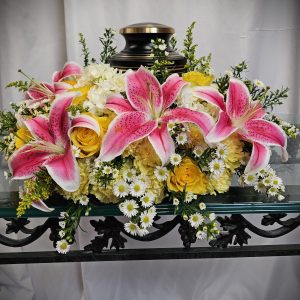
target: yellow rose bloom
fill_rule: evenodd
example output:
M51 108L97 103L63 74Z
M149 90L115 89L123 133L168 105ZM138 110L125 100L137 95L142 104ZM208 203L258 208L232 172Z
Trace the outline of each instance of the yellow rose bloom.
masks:
M107 130L108 126L111 121L111 118L103 116L104 117L98 117L90 113L86 113L97 121L101 129L100 136L93 130L88 128L82 127L77 127L72 130L70 137L72 144L80 149L80 153L79 158L89 157L99 152L102 142L103 137Z
M15 146L17 150L26 144L31 140L32 136L28 129L26 127L22 127L17 130L15 138Z
M86 85L86 86L75 88L70 89L69 91L78 92L82 93L81 94L74 98L72 102L72 105L78 105L83 104L83 103L87 98L88 93L91 87L90 85Z
M212 75L207 75L201 72L193 71L182 74L182 77L184 81L189 82L193 85L198 86L207 86L211 85L212 81L214 80L214 76Z
M186 190L187 192L191 192L195 194L206 194L207 190L208 180L205 175L195 163L189 158L185 157L182 161L180 165L175 167L173 172L170 171L169 176L167 182L168 189L175 192L182 191Z

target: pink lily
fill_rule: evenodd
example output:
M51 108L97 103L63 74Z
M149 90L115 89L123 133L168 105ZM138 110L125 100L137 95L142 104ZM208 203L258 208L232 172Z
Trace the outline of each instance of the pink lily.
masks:
M66 63L61 71L57 71L52 75L53 84L49 84L44 82L34 82L34 85L26 92L25 96L26 102L29 107L36 103L42 103L50 101L54 99L56 95L67 91L72 88L72 85L61 81L64 79L73 76L77 76L81 74L81 67L77 63L73 62Z
M212 143L216 143L225 139L236 131L242 139L252 143L253 147L250 159L245 169L245 173L256 172L267 165L270 158L271 152L268 146L272 145L281 147L283 155L283 159L286 160L288 156L286 149L287 139L285 133L278 125L263 119L265 112L259 101L251 101L249 90L243 82L233 77L230 81L226 99L226 104L224 104L224 97L216 90L210 87L200 87L194 92L198 97L217 106L221 109L219 115L219 120L210 132L206 137L207 142Z
M116 112L119 115L112 121L104 138L99 158L103 161L109 161L121 154L128 145L140 139L147 137L164 165L175 151L174 143L167 128L168 121L192 122L198 125L205 136L214 125L213 119L207 114L202 112L198 112L185 108L170 108L182 88L186 83L176 74L169 76L165 83L161 86L155 76L149 71L142 66L136 71L128 71L126 75L126 92L128 100L120 96L112 96L108 98L106 107Z
M33 140L12 154L9 159L8 163L13 179L25 179L33 177L41 168L45 167L52 178L60 187L67 191L72 192L78 190L80 183L80 173L78 165L73 153L70 140L68 134L71 129L77 126L86 127L94 130L100 135L100 128L97 121L87 115L81 115L75 118L71 122L67 110L77 93L69 92L57 96L53 103L49 114L49 118L42 116L38 116L34 118L23 121L33 137Z

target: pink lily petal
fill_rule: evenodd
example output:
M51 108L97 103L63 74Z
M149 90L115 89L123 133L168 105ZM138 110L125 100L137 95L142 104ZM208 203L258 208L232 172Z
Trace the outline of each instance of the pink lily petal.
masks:
M59 93L67 92L69 90L73 88L72 85L69 84L64 82L55 82L54 84L55 94L61 94Z
M171 104L173 104L181 90L187 83L177 74L173 74L167 78L166 82L162 85L163 101L163 108L164 110L168 108Z
M101 132L101 129L97 120L88 115L84 114L81 114L81 115L74 117L71 124L71 128L70 128L68 133L70 136L71 131L76 127L82 127L90 129L96 132L99 136Z
M182 122L190 122L194 123L199 126L202 131L204 135L207 135L214 125L214 122L211 116L210 116L206 113L202 112L198 112L187 108L177 108L166 111L163 117L161 118L163 122L176 121L176 120Z
M162 92L161 87L158 81L154 75L148 70L141 66L137 71L128 70L126 74L126 92L128 99L132 106L135 110L147 113L151 113L149 106L149 104L158 111L160 111L162 106Z
M160 129L158 126L151 134L150 134L148 138L154 149L160 158L163 166L166 162L167 162L171 155L175 153L175 146L173 141L167 128L167 124L163 123Z
M287 142L287 138L285 132L278 125L266 120L260 119L253 119L255 120L250 120L245 124L244 128L246 132L243 134L245 138L251 141L262 143L266 145L270 145L277 146L281 147L282 153L282 158L285 162L288 158L288 154L286 150Z
M114 95L109 97L108 96L106 103L106 107L111 110L118 114L126 112L130 112L135 111L130 104L130 102L122 97L121 95Z
M74 192L79 188L80 184L80 172L79 167L75 158L72 151L70 143L65 150L65 154L54 158L46 163L45 166L49 174L56 183L62 188L66 191L70 192Z
M64 66L62 70L54 73L52 78L53 82L57 82L62 80L68 77L72 76L76 76L81 75L82 71L81 66L74 62L67 62Z
M245 169L245 173L255 173L261 169L265 167L266 167L269 162L271 153L270 149L266 146L262 144L255 142L253 142L253 146L252 151L249 162L248 163Z
M129 144L145 137L149 135L157 126L157 121L153 120L150 120L148 116L144 113L135 111L136 112L129 112L121 114L110 123L108 130L103 140L99 158L103 161L109 161L120 155Z
M43 140L50 143L54 143L54 141L53 137L49 131L49 122L47 118L42 116L38 116L36 117L31 119L23 120L23 122L33 136L37 139Z
M231 119L237 119L243 116L245 112L249 109L250 94L248 89L244 83L242 81L235 78L231 78L229 84L228 93L227 91L226 109L227 113Z
M32 86L26 93L26 98L29 99L40 101L40 100L49 98L49 95L54 94L54 92L55 90L53 86L47 83L40 83L41 87L40 87L36 85Z
M45 201L40 200L38 201L33 201L31 205L33 207L44 212L51 212L55 209L54 208L50 208L43 202Z
M198 97L218 107L222 110L225 111L226 109L224 100L224 96L216 89L208 86L209 87L198 87L194 88L193 93Z
M75 92L69 92L67 93L59 94L55 99L52 104L49 116L49 120L50 130L54 136L55 144L60 144L65 146L69 142L68 135L68 131L70 127L70 122L67 109L71 104L73 99L78 94Z
M216 143L221 141L225 139L238 129L237 128L233 126L231 121L229 117L226 112L222 111L220 111L219 118L218 122L216 124L206 137L206 141L209 143Z
M49 150L37 150L37 147L41 144L38 143L34 144L28 144L16 151L11 155L8 161L8 165L10 170L12 174L12 179L27 179L32 177L36 172L40 171L40 169L44 164L46 162L51 158L51 154Z
M260 102L259 101L255 101L251 103L250 107L251 114L250 119L260 119L264 117L265 115L265 111Z

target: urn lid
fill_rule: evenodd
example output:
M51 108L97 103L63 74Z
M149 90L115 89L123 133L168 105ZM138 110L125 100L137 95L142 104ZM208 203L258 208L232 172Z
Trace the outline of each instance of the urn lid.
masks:
M165 33L174 34L175 32L174 28L173 28L169 26L158 23L148 22L144 22L146 23L138 23L129 25L120 29L119 32L121 34L125 34L150 33Z

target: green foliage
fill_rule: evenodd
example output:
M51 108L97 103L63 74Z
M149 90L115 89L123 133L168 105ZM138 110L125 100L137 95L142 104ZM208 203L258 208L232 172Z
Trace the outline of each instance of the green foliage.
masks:
M194 44L193 39L193 31L196 23L195 21L187 28L186 35L186 36L184 40L184 50L182 50L183 55L184 55L187 60L186 66L185 67L187 72L194 71L198 71L203 73L209 76L212 72L211 67L211 60L212 56L211 53L207 56L203 56L197 59L196 56L196 50L198 46L197 44Z
M69 112L74 116L78 114L79 113L81 113L88 112L88 108L84 108L82 104L77 104L79 105L70 105L68 109L67 108L68 112Z
M13 112L7 111L9 112L0 111L0 133L3 134L1 135L6 134L11 131L15 131L17 128L17 120Z
M116 49L117 47L113 45L115 32L112 28L105 28L105 29L104 33L102 37L99 37L99 39L103 47L103 49L101 53L100 54L100 61L105 64L109 62L109 60L112 56L116 54Z
M89 56L90 55L89 48L87 46L86 40L83 34L84 33L79 33L79 43L81 44L82 50L82 54L81 54L84 58L84 67L86 67L90 64L89 59L90 61Z
M173 35L170 40L170 43L174 51L175 51L179 50L177 48L177 39L175 35Z
M154 58L154 62L152 66L150 67L150 71L155 75L160 83L163 83L167 78L170 75L168 67L174 63L173 61L169 61L168 58L169 53L167 51L167 47L165 43L165 40L159 38L155 40L151 40L152 44L153 44L151 56Z
M29 89L30 85L31 84L27 81L26 81L18 80L20 81L15 81L11 82L6 85L6 88L12 87L17 88L19 92L25 92Z
M240 79L242 79L242 73L246 71L248 69L248 65L247 65L246 61L242 61L242 62L232 67L231 67L233 75L233 77Z
M268 108L271 110L273 110L274 106L283 104L283 100L287 98L289 89L288 87L282 87L281 89L277 89L274 91L269 91L266 95L262 101L262 104L265 109Z

